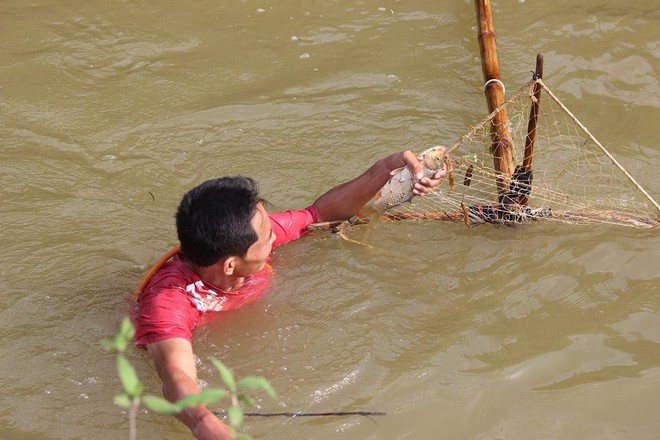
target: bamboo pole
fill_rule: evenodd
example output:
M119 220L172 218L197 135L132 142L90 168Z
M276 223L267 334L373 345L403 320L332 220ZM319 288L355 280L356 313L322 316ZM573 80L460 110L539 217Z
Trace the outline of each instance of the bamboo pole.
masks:
M480 50L485 87L485 91L489 112L492 112L504 102L504 87L500 80L499 64L496 47L490 0L475 0L477 19L479 29L478 38ZM492 144L491 149L495 170L498 174L497 183L500 202L503 194L508 188L508 183L514 171L514 167L509 130L508 131L506 109L502 108L492 120L491 131Z
M542 90L541 84L535 81L533 91L533 98L528 123L527 133L525 141L524 154L522 167L522 171L528 173L532 172L533 157L536 134L536 130ZM533 80L542 79L543 75L544 58L542 53L537 53L536 62L534 76ZM520 204L524 206L528 205L528 197L523 197ZM531 184L531 179L529 183Z
M523 165L525 171L531 171L532 167L534 146L536 135L536 129L541 95L542 87L538 82L534 84L534 90L533 94L534 98L531 106L527 132L524 152ZM543 68L544 58L542 53L538 53L536 60L536 66L534 76L534 80L543 78Z

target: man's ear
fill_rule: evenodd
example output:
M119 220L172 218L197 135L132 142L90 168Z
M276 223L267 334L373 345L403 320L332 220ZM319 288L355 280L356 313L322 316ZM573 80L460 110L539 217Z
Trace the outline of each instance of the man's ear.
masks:
M236 265L236 258L232 256L229 256L222 261L222 269L224 274L227 275L233 275L234 270Z

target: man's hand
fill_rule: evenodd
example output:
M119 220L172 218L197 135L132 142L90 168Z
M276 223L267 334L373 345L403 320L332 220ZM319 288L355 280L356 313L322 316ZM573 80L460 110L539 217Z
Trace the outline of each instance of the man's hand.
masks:
M402 151L388 156L379 160L371 167L361 175L354 179L330 190L317 199L314 204L318 210L323 221L345 220L355 215L383 186L391 176L391 172L402 167L407 166L416 176L422 173L422 166L414 153L410 151ZM446 172L443 165L443 170L438 170L431 178L422 177L414 186L413 191L417 196L426 194L439 185Z
M149 344L148 349L163 383L163 393L165 398L171 401L177 401L189 394L195 394L201 392L197 380L197 372L191 342L182 338L173 338ZM187 426L198 440L233 440L228 427L223 423L203 405L188 408L177 414L177 418Z
M443 164L443 168L439 170L430 178L424 177L422 170L422 166L415 154L410 151L403 151L401 154L401 159L411 172L419 181L414 184L413 191L414 195L422 196L429 193L441 183L446 174L446 165ZM446 150L445 147L435 147L442 151Z
M203 417L191 431L195 438L199 440L233 440L228 427L215 416L211 413Z

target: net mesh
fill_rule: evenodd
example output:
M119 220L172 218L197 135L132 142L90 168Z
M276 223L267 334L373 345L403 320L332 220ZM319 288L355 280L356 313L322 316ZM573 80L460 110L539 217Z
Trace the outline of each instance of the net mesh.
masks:
M552 93L540 80L532 80L516 92L513 96L449 148L450 161L453 168L452 176L435 191L423 197L415 197L412 202L397 206L386 213L384 219L426 219L431 218L464 222L469 226L481 223L513 223L544 220L575 224L596 222L636 227L657 227L660 209L653 200ZM515 170L510 177L495 171L493 154L492 119L504 108L508 117L504 129L508 131ZM530 173L522 166L532 103L536 101L533 93L535 84L542 89Z

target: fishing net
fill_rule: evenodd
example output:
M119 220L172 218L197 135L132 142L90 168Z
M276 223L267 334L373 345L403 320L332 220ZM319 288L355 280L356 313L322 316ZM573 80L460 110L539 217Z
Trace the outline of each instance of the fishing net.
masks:
M450 178L432 193L391 209L382 218L386 220L417 219L437 219L463 222L470 227L484 223L512 224L535 221L548 221L578 224L595 222L636 227L656 227L659 223L660 207L540 80L532 80L521 88L510 98L448 149L453 170ZM493 119L503 110L507 116L504 129L511 146L510 174L495 172L493 152ZM531 109L535 101L538 105L535 111L538 115L534 131L533 155L530 150L525 154ZM540 99L534 98L534 86L541 89Z

